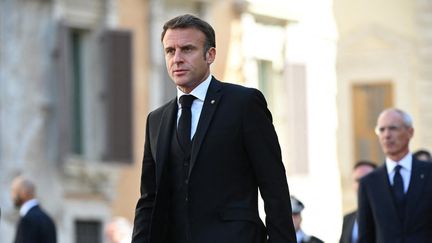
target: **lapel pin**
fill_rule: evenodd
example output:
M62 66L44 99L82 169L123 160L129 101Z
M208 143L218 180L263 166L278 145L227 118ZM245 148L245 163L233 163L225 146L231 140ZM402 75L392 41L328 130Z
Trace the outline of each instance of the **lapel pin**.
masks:
M215 102L215 100L211 100L211 102L209 103L214 104Z
M420 177L422 179L424 179L424 174L421 174Z

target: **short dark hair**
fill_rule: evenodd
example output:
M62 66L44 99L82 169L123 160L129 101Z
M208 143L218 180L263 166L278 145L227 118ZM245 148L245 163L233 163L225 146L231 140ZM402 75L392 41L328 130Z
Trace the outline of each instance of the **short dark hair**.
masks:
M163 27L163 31L161 35L161 41L162 41L168 29L175 29L182 28L180 29L189 28L193 28L197 29L202 32L205 36L204 49L206 53L211 47L216 47L215 32L212 26L205 21L193 15L189 14L185 14L176 17L166 22Z
M357 162L356 163L353 168L354 170L361 166L369 166L373 168L374 170L377 166L374 162L366 160L361 160Z

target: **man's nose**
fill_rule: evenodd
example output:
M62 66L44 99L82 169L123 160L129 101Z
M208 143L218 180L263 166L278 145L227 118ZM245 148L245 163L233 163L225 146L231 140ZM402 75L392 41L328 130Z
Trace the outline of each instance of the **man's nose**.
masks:
M183 57L180 50L177 50L174 55L173 60L174 62L179 63L177 62L181 62L183 61Z
M386 128L386 130L385 128L382 134L383 136L387 138L390 137L390 136L392 133L390 129Z

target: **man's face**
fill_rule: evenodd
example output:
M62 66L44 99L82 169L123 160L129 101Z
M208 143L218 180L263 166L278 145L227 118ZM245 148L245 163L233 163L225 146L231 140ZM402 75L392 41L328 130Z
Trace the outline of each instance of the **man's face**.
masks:
M360 179L374 170L375 169L371 166L367 165L361 165L356 168L355 169L353 173L354 185L354 189L357 193L358 190L359 184Z
M179 28L177 29L169 29L167 30L163 39L163 45L167 70L169 75L176 85L185 93L189 93L207 78L210 73L210 65L214 60L216 51L215 48L211 48L204 54L205 35L197 29L193 28Z
M414 131L412 127L408 127L404 124L403 120L402 115L395 111L388 111L381 114L378 119L377 123L376 132L378 136L380 144L384 153L391 159L395 161L398 161L404 157L409 151L409 141L413 135Z
M292 216L292 218L295 230L297 232L301 227L302 218L300 213L293 213Z

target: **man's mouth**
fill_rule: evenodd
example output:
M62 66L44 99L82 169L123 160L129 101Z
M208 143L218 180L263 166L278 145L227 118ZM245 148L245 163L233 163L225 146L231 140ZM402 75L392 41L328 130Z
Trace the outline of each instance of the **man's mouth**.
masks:
M179 70L175 70L172 72L176 75L181 75L186 73L188 71L184 69L177 69Z

